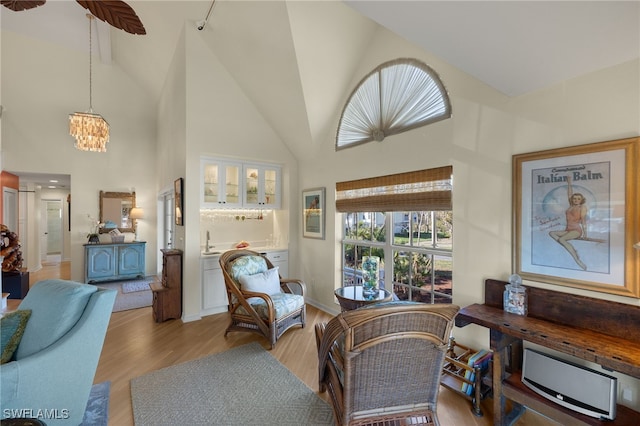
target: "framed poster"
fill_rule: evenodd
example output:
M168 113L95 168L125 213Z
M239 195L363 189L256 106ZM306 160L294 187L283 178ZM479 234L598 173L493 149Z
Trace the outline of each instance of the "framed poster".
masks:
M178 178L174 183L174 191L175 213L175 224L180 226L184 226L183 215L183 178Z
M316 188L312 189L303 190L302 196L303 206L303 236L307 238L324 239L325 237L325 211L326 207L325 194L325 188Z
M640 251L632 246L640 240L639 219L638 169L640 146L640 138L624 139L518 155L513 156L513 209L514 225L513 258L515 271L525 279L633 297L640 298L639 279Z

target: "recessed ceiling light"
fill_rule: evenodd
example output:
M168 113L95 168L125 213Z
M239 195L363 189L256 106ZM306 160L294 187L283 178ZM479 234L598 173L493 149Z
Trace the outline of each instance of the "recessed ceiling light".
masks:
M49 180L50 183L58 183L58 180L57 180L51 179L53 180Z

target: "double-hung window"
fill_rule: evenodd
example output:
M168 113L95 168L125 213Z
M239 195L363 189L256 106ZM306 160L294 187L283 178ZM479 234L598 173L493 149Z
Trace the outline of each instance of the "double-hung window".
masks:
M342 215L344 234L342 241L342 286L362 284L362 256L380 256L380 287L392 290L398 299L434 303L452 303L452 245L453 227L451 205L451 166L440 168L337 183L336 208Z

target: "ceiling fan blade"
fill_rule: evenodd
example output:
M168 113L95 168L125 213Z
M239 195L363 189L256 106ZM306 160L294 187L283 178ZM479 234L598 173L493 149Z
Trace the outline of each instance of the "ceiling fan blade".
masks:
M31 9L45 4L45 0L34 1L8 0L1 0L0 3L4 6L11 10L16 11L21 11Z
M129 33L144 35L146 31L142 23L136 13L128 4L123 1L117 0L76 0L78 4L88 10L97 18L108 23L116 28L121 29Z

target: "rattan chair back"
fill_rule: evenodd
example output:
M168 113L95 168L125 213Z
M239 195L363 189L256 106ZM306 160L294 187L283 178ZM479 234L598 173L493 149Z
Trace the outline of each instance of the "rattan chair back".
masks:
M454 318L460 308L455 305L434 305L418 303L390 302L341 313L324 326L316 327L319 350L319 368L320 390L329 390L337 424L341 425L388 424L438 424L436 409L443 363Z

